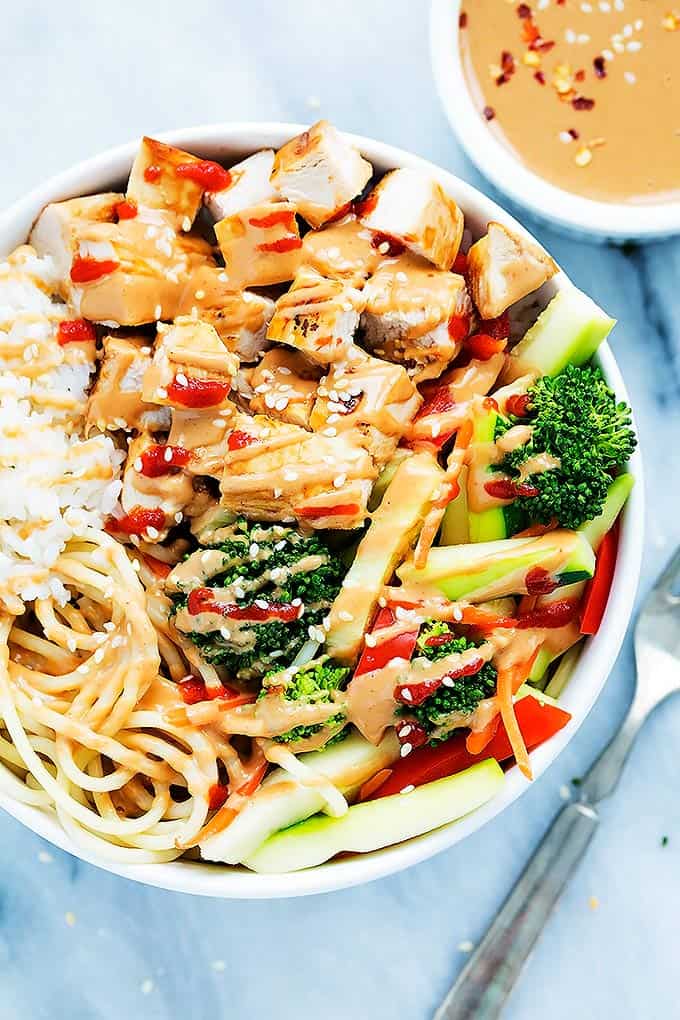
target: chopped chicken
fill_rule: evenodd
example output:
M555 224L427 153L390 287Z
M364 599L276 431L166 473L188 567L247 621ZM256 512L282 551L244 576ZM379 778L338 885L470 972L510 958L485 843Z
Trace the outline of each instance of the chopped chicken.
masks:
M267 352L251 373L248 380L253 392L250 402L251 412L267 414L281 421L307 428L316 396L320 371L296 351L276 348Z
M336 435L335 430L328 429L326 434L308 432L298 426L280 422L261 415L251 416L243 414L237 417L229 437L221 488L223 506L255 519L276 521L297 520L302 527L316 529L355 529L365 520L367 502L377 473L369 455L354 439L352 433Z
M172 411L172 424L168 438L168 445L190 451L191 457L185 467L187 473L194 476L210 476L219 480L222 476L225 456L227 449L227 438L237 411L236 406L230 403L217 412L213 409L209 410L180 410L175 407Z
M296 217L296 207L288 202L265 202L247 208L216 223L215 233L225 261L225 273L232 290L250 286L264 286L286 282L292 279L300 263L302 242Z
M166 471L163 467L165 460L163 453L171 448L156 443L148 433L143 433L131 441L124 471L121 503L124 513L129 514L138 509L161 509L165 515L165 525L164 529L147 527L145 535L155 541L162 540L170 528L181 519L183 508L192 500L193 490L191 478L182 471L169 464Z
M170 426L170 414L167 408L142 400L142 383L144 375L151 362L151 350L147 337L139 336L124 337L107 335L103 339L103 355L99 374L89 398L87 413L87 427L103 430L163 430Z
M239 368L238 358L228 350L211 325L183 316L174 325L160 328L151 363L144 376L142 394L144 400L175 407L199 409L224 407L234 378Z
M206 265L198 268L179 300L176 316L188 315L206 322L213 326L228 349L237 355L243 362L255 362L269 345L265 336L267 327L274 311L274 301L269 297L245 290L234 292L222 267Z
M535 243L510 231L499 223L489 222L487 234L472 246L468 254L468 273L474 300L482 319L496 318L517 301L536 290L558 271L559 267L549 255Z
M374 172L372 166L348 140L326 121L322 120L288 142L276 153L271 181L284 197L295 204L301 215L314 227L318 227L339 214L364 188Z
M227 187L221 191L206 194L205 199L208 210L217 221L234 215L249 207L276 200L279 196L270 179L274 162L274 150L266 149L257 152L230 168L229 173L231 180Z
M90 320L113 326L135 326L176 316L180 297L199 266L214 265L210 244L196 236L176 232L170 213L158 209L140 208L135 217L114 222L117 206L124 196L109 194L51 204L42 212L31 234L32 242L39 255L50 255L55 259L61 284L60 293L72 306L77 314Z
M158 140L146 136L142 139L130 173L126 198L140 208L159 209L165 211L173 217L175 226L184 230L190 229L202 203L204 188L185 171L193 165L202 164L197 157Z
M345 280L352 285L360 288L368 277L373 273L384 258L374 243L375 235L360 224L355 217L349 216L340 222L331 224L321 230L308 232L303 239L302 256L304 264L310 266L326 277Z
M327 279L310 267L302 267L297 274L289 290L277 300L274 314L267 331L267 339L291 345L319 364L328 364L347 357L348 350L353 344L353 340L365 302L361 292L343 281Z
M361 319L366 345L380 357L405 364L416 381L438 377L459 352L473 308L463 277L445 270L436 269L428 261L406 253L396 259L387 260L370 279L363 291L367 304Z
M463 216L455 201L448 196L436 179L421 170L402 168L387 173L362 205L359 218L366 227L401 243L416 254L424 257L441 269L450 269L460 247L464 227Z
M341 436L351 430L355 433L356 439L371 455L377 468L390 460L401 438L408 430L422 400L415 386L402 366L388 363L361 352L361 356L344 363L334 365L321 387L310 420L311 428L324 434L337 433Z

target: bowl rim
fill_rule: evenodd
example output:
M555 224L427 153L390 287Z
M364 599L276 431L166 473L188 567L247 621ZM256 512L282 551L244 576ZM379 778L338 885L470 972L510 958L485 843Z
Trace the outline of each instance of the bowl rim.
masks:
M371 853L329 862L308 870L281 875L258 874L230 866L182 861L145 865L121 865L70 841L54 814L22 803L0 790L0 806L34 832L77 857L114 874L164 889L209 897L250 899L292 897L333 891L384 877L424 860L464 839L506 808L530 786L515 767L506 772L504 786L493 800L462 820L416 838ZM552 740L532 753L532 764L537 779L565 747L587 715L601 691L621 647L633 607L641 567L644 503L641 456L638 448L628 466L636 481L624 512L615 575L605 616L598 635L586 642L563 702L572 713L572 721ZM0 258L26 240L33 221L47 202L107 188L129 171L139 141L135 140L100 153L45 181L0 215ZM202 126L159 133L160 139L212 158L228 158L261 148L279 145L306 126L276 122L237 122ZM438 178L473 217L497 220L530 238L529 232L482 192L432 163L399 148L364 136L346 135L379 168L406 166L424 168ZM599 359L608 381L620 399L629 399L613 354L606 342L600 349ZM563 272L554 278L556 289L572 285Z
M463 0L431 0L430 17L430 57L437 90L450 126L472 162L496 187L525 209L569 231L618 243L628 240L668 237L680 232L680 201L640 204L610 203L583 197L554 185L527 168L487 127L474 104L463 69L458 45L459 21Z

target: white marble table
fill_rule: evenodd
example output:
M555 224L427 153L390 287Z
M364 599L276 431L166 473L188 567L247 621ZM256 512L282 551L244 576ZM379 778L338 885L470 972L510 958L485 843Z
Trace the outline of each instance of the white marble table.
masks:
M466 958L460 946L479 939L560 803L560 788L581 773L615 729L629 695L633 669L629 641L599 703L561 758L518 803L467 842L401 875L355 890L297 901L224 902L193 899L126 883L53 850L5 815L0 818L0 1020L138 1020L255 1020L312 1017L328 1020L426 1020ZM0 187L4 205L47 174L114 143L170 127L232 119L311 121L323 114L341 126L410 148L484 187L449 134L430 79L424 0L279 0L91 3L6 0L0 37L3 146ZM508 1020L569 1020L576 1016L643 1020L680 1016L677 991L678 911L680 900L680 781L675 750L680 730L680 701L661 709L636 748L616 800L605 807L595 843L551 922L507 1011ZM577 282L620 319L613 342L638 414L647 475L649 512L644 590L680 537L680 456L680 240L626 251L580 245L538 227L537 234Z

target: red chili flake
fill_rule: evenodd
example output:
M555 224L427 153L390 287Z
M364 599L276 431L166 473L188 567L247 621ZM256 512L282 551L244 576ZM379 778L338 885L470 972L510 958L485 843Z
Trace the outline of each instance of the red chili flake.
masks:
M495 117L495 110L490 106L485 106L483 110L483 115L486 120L489 121L493 120Z
M498 479L498 480L486 482L484 486L485 491L492 497L502 500L512 500L519 497L525 497L529 498L537 496L540 493L538 489L528 483L518 483L508 479Z
M387 251L381 253L388 257L396 257L402 254L405 250L405 245L397 239L383 233L377 232L373 236L371 242L372 247L378 250L384 245L388 245Z
M468 262L467 255L461 252L458 252L451 268L451 272L461 275L465 275L467 272Z
M500 86L506 83L510 80L509 76L505 74L500 74L495 80L496 86Z
M232 182L232 175L216 162L208 160L199 160L188 163L180 164L175 167L175 173L178 177L191 180L208 192L217 192L225 190Z
M514 394L506 399L506 409L508 413L516 417L525 417L528 412L528 408L531 402L530 394Z
M302 241L299 237L293 236L286 236L273 242L256 245L258 250L264 252L285 253L302 247Z
M510 320L507 312L504 312L502 315L492 319L483 320L482 324L483 328L482 332L486 335L493 337L495 339L507 339L510 335Z
M575 72L574 76L574 80L580 83L585 80L585 71L582 69L580 69Z
M468 15L466 11L461 11L459 18L459 28L463 29L463 28L467 27L468 23Z
M562 600L537 608L522 616L517 621L518 629L541 628L559 628L565 626L577 617L579 608L578 602L571 600Z
M546 80L544 72L541 70L537 70L533 76L534 78L539 84L544 85L546 84Z
M190 408L205 408L218 405L226 398L230 388L229 383L210 379L187 378L185 382L179 382L176 376L167 388L167 394L170 401Z
M160 508L148 508L136 507L127 514L120 518L111 517L106 521L105 530L110 533L121 533L131 535L141 535L150 527L154 528L159 531L165 527L165 512Z
M185 704L192 705L209 699L206 687L203 681L198 678L192 677L179 682L180 693Z
M141 474L146 477L159 477L175 473L188 465L192 455L191 451L179 446L158 444L149 447L141 455Z
M228 795L228 787L221 784L214 784L209 788L208 795L208 806L209 810L217 810L223 806L227 799Z
M63 346L69 343L76 342L96 342L96 334L93 324L84 319L76 319L74 320L65 320L59 323L57 334L57 340L59 344Z
M549 52L555 47L555 40L544 40L540 38L531 44L531 49L538 52L545 53Z
M458 342L464 340L468 337L470 325L470 320L468 315L454 315L449 319L448 326L448 333L452 340Z
M471 358L484 361L488 360L496 354L502 352L505 348L507 341L504 339L498 339L483 333L467 337L466 344L466 349Z
M115 212L119 221L132 219L136 217L138 213L137 203L132 200L123 200L115 206Z
M296 223L294 210L282 210L270 213L262 217L253 217L248 220L249 224L259 228L268 228L277 225L284 225L289 232L294 232Z
M258 623L275 619L284 622L291 622L299 619L304 606L275 602L263 602L262 606L256 604L243 606L233 602L222 603L215 601L215 592L209 588L195 588L188 595L187 608L190 615L197 615L204 612L218 613L228 619Z
M86 283L93 282L101 278L114 272L119 266L118 261L107 259L98 259L93 257L76 255L73 260L70 272L70 277L73 283Z
M438 690L442 683L442 677L425 680L420 682L406 683L395 687L393 696L395 701L405 705L420 705L430 696Z
M543 568L537 566L530 569L525 576L525 583L528 594L533 595L550 594L559 586L557 581L552 577L548 571Z
M503 51L501 54L500 65L505 75L509 75L513 74L515 70L515 62L512 53L508 51Z
M520 19L529 19L532 17L532 13L531 9L529 5L525 3L520 3L517 8L517 14Z
M488 411L492 410L499 411L499 406L497 402L493 397L488 396L484 398L482 404L483 408Z
M607 77L606 63L603 56L599 55L593 59L593 64L596 77L601 79Z
M574 109L578 111L589 111L595 106L595 101L596 100L578 95L571 100L571 104Z
M571 128L568 129L568 133L572 138L573 140L577 140L580 136L579 132L575 129Z
M411 752L410 751L427 743L428 737L424 728L414 721L402 720L395 727L395 731L399 742L402 748L402 756Z
M337 222L343 219L353 211L354 205L353 201L349 201L343 205L329 218L325 222L328 224Z
M364 200L360 201L355 204L355 211L358 218L366 217L375 210L378 202L378 196L375 191L368 195Z
M296 516L303 518L319 518L333 516L349 516L357 514L360 509L359 504L354 503L350 504L341 504L333 506L320 506L300 507L295 510Z
M161 167L151 164L146 167L143 174L145 180L149 183L155 183L160 179L162 172Z
M538 28L534 22L528 19L523 21L522 36L523 40L531 46L540 40L540 33Z
M243 449L258 442L257 438L245 432L246 431L235 429L229 435L227 442L228 450L233 451Z

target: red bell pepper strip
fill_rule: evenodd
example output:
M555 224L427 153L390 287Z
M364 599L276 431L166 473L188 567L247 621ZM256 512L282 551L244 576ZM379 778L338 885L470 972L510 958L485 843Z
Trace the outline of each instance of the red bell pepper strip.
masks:
M393 658L402 658L410 661L412 655L416 645L419 629L401 633L372 647L365 645L355 671L355 677L383 667ZM379 610L374 622L371 633L393 625L396 619L393 609L386 607Z
M471 754L466 748L466 737L461 731L442 744L417 748L409 755L395 763L388 778L378 788L374 788L368 799L376 799L398 793L411 786L417 786L458 773L480 761L493 758L500 762L509 761L514 755L505 729L501 721L495 735L480 755ZM571 714L552 704L543 704L529 694L515 703L515 713L527 749L533 750L559 732L571 719Z
M582 635L593 635L598 631L605 612L616 564L619 534L619 525L617 521L610 531L606 533L598 549L594 576L588 583L584 594L580 628Z

